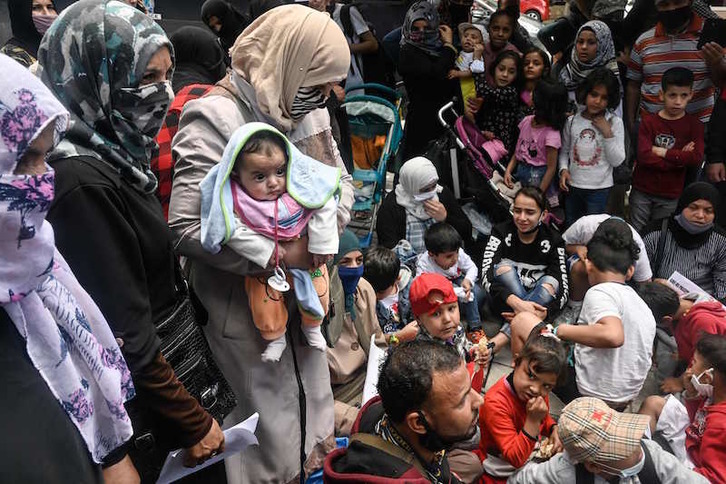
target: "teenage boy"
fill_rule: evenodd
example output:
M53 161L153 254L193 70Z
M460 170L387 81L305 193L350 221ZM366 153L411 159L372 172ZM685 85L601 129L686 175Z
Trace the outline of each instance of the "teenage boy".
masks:
M726 335L726 311L718 301L699 300L696 295L689 295L679 298L677 292L665 283L659 282L650 282L639 286L638 291L639 295L651 309L658 326L664 329L674 336L677 347L677 365L684 369L692 359L698 339L704 334L713 334ZM681 376L665 378L661 387L662 393L675 393L684 390Z
M425 273L434 273L442 275L451 281L459 297L459 308L464 320L467 332L477 343L483 333L479 310L479 306L484 296L481 289L476 283L478 272L477 266L462 248L462 239L459 233L450 225L444 222L434 224L427 229L424 238L425 245L427 252L420 254L417 260L417 275Z
M704 150L704 126L697 117L686 112L689 103L693 97L694 75L690 70L682 67L675 67L667 70L663 75L659 97L665 106L656 113L643 115L638 132L638 146L637 159L633 175L633 187L630 194L631 222L636 230L641 231L649 221L668 217L673 211L682 192L688 167L700 165L703 160Z
M370 283L376 293L376 313L379 324L390 347L403 342L413 340L418 332L418 326L414 319L409 298L409 293L412 277L410 269L402 265L394 250L379 246L369 250L365 257L363 278Z
M631 286L624 283L632 277L638 249L633 239L631 229L623 220L609 219L600 225L587 246L586 266L590 287L585 296L577 325L561 324L555 330L555 334L563 340L574 343L576 390L571 385L564 391L554 391L567 402L579 395L599 398L618 411L622 411L640 392L651 365L651 359L656 327L652 312Z
M723 435L726 430L726 337L718 335L706 334L698 341L690 367L683 375L684 392L683 397L684 404L672 394L665 398L657 396L647 397L639 413L650 416L651 433L662 435L668 442L675 456L687 465L713 482L726 483L726 440Z

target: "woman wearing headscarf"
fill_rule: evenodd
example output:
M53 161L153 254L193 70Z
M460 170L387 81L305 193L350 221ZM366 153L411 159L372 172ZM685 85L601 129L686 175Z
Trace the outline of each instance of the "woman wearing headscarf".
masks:
M220 47L213 34L207 30L194 26L184 26L173 33L169 38L173 46L176 64L172 81L173 93L178 94L181 89L192 84L204 84L209 85L214 84L223 78L226 74L226 65L224 61L224 52Z
M54 196L55 172L44 163L46 155L60 139L67 128L69 114L38 79L7 56L0 55L0 69L4 75L0 83L0 225L3 229L0 238L0 382L3 389L0 422L10 444L3 446L4 465L0 466L0 482L76 482L89 483L114 482L112 478L122 467L135 473L126 460L102 476L100 463L114 464L119 461L115 451L131 438L132 426L123 404L135 394L130 374L114 336L100 311L78 282L55 246L53 228L45 219Z
M52 0L8 0L8 7L12 36L0 50L0 53L4 54L28 68L36 61L39 44L44 34L58 15L55 4Z
M427 1L419 1L411 6L407 12L402 29L401 47L399 55L398 71L404 82L409 100L402 152L403 159L408 159L425 153L428 143L444 134L444 129L439 122L437 115L439 109L457 95L458 89L456 81L447 78L449 71L453 69L458 52L453 45L452 29L448 26L439 24L439 16L435 6Z
M399 172L399 182L394 191L387 195L378 212L376 228L379 245L393 249L401 239L408 241L417 255L425 251L424 234L427 228L437 222L446 222L455 228L465 242L471 240L472 228L471 223L457 202L455 197L449 189L438 185L439 178L436 169L431 161L423 157L416 157L404 163Z
M616 78L621 82L612 35L609 27L603 21L593 20L587 22L581 26L577 33L569 62L563 66L559 73L559 80L564 84L568 91L568 95L571 101L576 102L577 90L591 72L598 68L606 68L615 74ZM615 113L622 118L622 99ZM621 83L620 92L624 92Z
M260 445L226 460L228 482L289 482L321 466L323 457L333 446L333 399L325 354L306 345L300 331L300 315L292 297L289 301L288 345L279 362L274 365L263 363L259 356L266 346L251 320L243 277L256 272L269 273L230 250L230 244L247 243L251 234L245 227L236 227L226 247L216 254L209 254L201 246L200 195L199 184L213 166L220 162L227 142L238 127L249 122L260 121L273 125L304 153L327 164L342 167L342 195L338 205L338 226L341 230L347 224L353 200L351 183L332 138L328 113L322 107L334 84L344 78L349 68L350 54L343 33L328 15L300 5L287 5L274 8L257 19L240 35L231 51L232 70L207 96L187 103L172 145L175 169L168 222L178 238L177 249L187 258L191 283L210 315L205 331L216 359L238 398L238 406L227 419L230 424L259 411L260 421L256 432ZM287 266L308 268L307 238L282 244L285 250L282 260ZM270 256L274 247L274 241L259 248Z
M376 313L376 294L370 283L363 278L363 255L358 237L347 228L340 236L339 251L333 261L337 273L341 281L345 298L345 306L342 327L336 340L331 342L332 348L328 349L327 357L335 402L335 433L339 436L349 436L360 407L366 375L368 357L372 335L376 335L376 344L385 348L385 340Z
M659 278L667 279L676 271L693 282L706 292L722 302L726 301L726 231L714 223L721 209L719 191L709 183L696 182L685 188L679 200L674 214L669 218L652 222L644 229L643 239L651 265L654 279Z
M55 228L56 242L80 281L104 313L131 370L137 396L132 403L135 428L142 429L140 416L159 425L156 442L163 460L166 451L186 447L186 463L193 465L206 459L223 446L223 434L215 421L184 388L161 353L155 326L167 319L178 303L176 260L169 231L154 193L157 183L149 167L149 159L155 147L155 138L173 95L169 80L173 66L171 45L161 28L149 18L130 6L116 1L82 0L67 8L46 34L40 48L38 61L42 80L71 113L71 124L65 138L48 158L56 174L56 196L47 218ZM137 434L129 450L143 479L152 481L160 468L147 467L143 446L149 438Z
M202 6L201 11L202 20L218 37L224 52L228 53L238 37L249 23L247 18L240 12L227 0L206 0Z

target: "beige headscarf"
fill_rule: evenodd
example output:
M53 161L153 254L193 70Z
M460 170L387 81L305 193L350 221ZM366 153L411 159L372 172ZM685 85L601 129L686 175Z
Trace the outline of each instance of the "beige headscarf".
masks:
M284 132L294 128L294 122L289 115L297 91L302 87L309 87L340 81L346 77L350 64L350 56L348 44L343 33L329 15L301 5L286 5L272 9L253 22L239 37L230 51L233 70L254 87L260 110L272 118Z

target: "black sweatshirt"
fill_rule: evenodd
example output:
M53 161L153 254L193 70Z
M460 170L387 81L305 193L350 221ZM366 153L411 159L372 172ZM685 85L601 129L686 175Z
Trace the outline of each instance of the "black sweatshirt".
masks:
M507 287L494 281L494 266L504 259L509 259L517 265L520 279L527 290L532 289L538 280L545 275L553 276L559 283L558 295L548 308L548 318L563 308L567 300L569 292L569 281L567 276L565 245L561 236L546 225L541 225L534 241L529 244L522 243L518 236L518 231L512 219L494 227L486 245L481 271L483 288L492 296L492 311L498 315L503 312L512 310L505 301L512 293Z

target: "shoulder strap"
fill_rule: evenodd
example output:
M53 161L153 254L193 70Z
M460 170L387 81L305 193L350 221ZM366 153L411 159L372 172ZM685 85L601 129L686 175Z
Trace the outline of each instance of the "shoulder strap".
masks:
M657 474L653 460L649 450L646 445L641 445L645 456L645 460L643 469L638 473L638 477L639 481L643 484L660 484L661 481Z
M665 244L666 237L669 219L666 217L662 222L661 229L654 261L652 269L653 277L655 277L659 270L661 265L664 254Z
M353 38L354 32L351 19L350 12L352 5L348 4L342 6L340 14L340 19L343 26L343 30L347 38Z
M349 438L353 442L358 442L376 449L400 460L415 468L424 476L429 475L423 467L416 457L397 446L384 440L380 436L363 433L356 433Z

